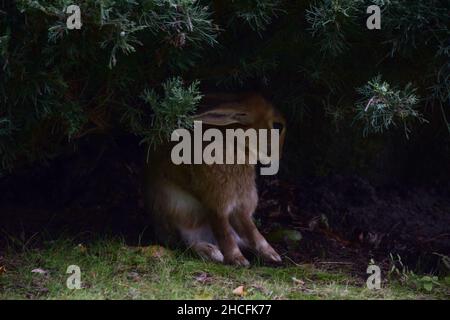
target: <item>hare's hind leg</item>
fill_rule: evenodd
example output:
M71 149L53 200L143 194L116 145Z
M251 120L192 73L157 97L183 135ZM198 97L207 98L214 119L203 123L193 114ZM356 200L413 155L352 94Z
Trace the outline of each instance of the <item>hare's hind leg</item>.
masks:
M155 228L157 234L161 234L161 238L164 243L171 238L181 239L187 247L191 249L203 259L222 263L224 258L217 245L213 234L207 222L207 211L199 201L189 193L169 181L165 180L164 183L160 183L160 187L156 189L151 193L153 202L153 213L160 213L155 215Z
M267 261L274 262L281 262L281 256L276 252L259 231L253 221L251 213L245 212L234 212L230 217L230 222L238 236L241 238L244 246L254 251Z

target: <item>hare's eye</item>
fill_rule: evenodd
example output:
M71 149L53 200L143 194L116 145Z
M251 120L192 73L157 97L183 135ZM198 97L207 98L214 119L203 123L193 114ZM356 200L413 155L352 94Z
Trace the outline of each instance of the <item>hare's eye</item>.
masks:
M276 129L277 129L281 132L284 128L283 124L279 122L274 122L273 124L273 128Z

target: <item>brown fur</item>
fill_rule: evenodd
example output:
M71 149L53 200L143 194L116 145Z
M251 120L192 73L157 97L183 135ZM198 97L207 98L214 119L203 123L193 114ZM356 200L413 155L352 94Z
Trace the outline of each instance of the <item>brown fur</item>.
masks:
M170 159L171 144L166 144L151 154L148 166L147 198L152 216L155 229L161 241L170 242L182 240L202 257L216 261L245 266L249 264L238 247L246 247L261 255L265 260L280 262L281 258L258 231L252 220L252 216L258 204L258 198L255 180L255 168L252 164L174 165ZM281 115L261 96L254 94L238 96L229 96L220 103L220 95L212 98L217 100L210 106L203 108L199 113L199 118L206 122L208 117L203 114L211 111L218 112L231 108L241 116L245 112L245 121L240 118L238 122L230 125L227 121L227 128L235 126L243 128L271 129L273 121L285 123ZM284 139L285 129L282 130L280 148Z

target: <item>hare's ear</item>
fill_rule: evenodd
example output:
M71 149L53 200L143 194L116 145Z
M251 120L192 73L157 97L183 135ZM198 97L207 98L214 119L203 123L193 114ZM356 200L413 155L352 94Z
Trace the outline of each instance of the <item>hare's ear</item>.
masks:
M228 103L230 104L224 104L217 107L194 116L194 120L202 121L204 123L209 125L224 126L233 124L237 124L248 125L253 123L253 118L250 113L250 112L243 110L240 104Z

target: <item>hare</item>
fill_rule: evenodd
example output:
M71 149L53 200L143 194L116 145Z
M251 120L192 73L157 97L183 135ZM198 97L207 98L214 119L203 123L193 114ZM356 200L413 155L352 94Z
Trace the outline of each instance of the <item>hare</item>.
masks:
M281 262L281 257L269 244L259 231L252 220L252 216L258 204L255 165L249 163L239 164L186 164L176 165L172 163L170 156L171 143L169 143L153 151L148 161L146 177L146 202L150 212L153 226L159 240L166 243L176 243L181 240L202 258L217 262L247 267L249 263L240 250L247 249L259 255L265 260L271 262ZM286 131L284 118L268 101L258 94L244 94L242 95L211 95L203 98L206 107L200 109L194 120L201 120L203 124L216 128L269 129L280 129L280 150L281 150Z

